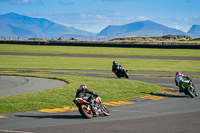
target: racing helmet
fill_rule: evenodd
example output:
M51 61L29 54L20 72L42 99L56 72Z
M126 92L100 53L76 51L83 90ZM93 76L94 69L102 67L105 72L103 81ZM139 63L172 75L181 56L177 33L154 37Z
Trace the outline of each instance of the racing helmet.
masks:
M87 89L87 86L83 84L80 86L80 89Z
M176 72L177 77L178 76L181 76L181 73L180 72Z

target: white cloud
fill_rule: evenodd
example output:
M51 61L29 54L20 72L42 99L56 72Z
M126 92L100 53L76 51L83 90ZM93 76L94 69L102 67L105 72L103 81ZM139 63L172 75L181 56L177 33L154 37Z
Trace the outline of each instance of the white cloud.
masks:
M177 25L175 25L175 29L180 30L179 26Z
M105 28L109 25L122 25L134 22L147 20L151 20L155 22L169 27L178 29L182 31L186 32L190 29L192 25L197 24L195 25L200 25L200 16L188 17L153 17L155 18L144 16L132 16L128 17L124 15L119 12L112 10L101 10L103 11L76 13L62 13L42 12L33 13L25 14L28 16L44 18L48 19L56 23L58 23L64 25L68 27L73 27L84 30L97 33L104 29Z
M143 16L139 16L138 15L137 20L141 21L148 20L150 18Z
M64 0L57 2L61 5L74 5L75 3L71 1L67 0Z
M44 3L43 4L42 0L0 0L1 4L3 1L3 3L7 3L13 5L29 5L34 4L38 5L39 4L43 5Z
M179 17L163 18L154 18L153 21L155 21L159 23L169 27L178 29L185 32L189 32L188 31L192 26L193 25L200 25L200 16L196 16L192 17Z
M64 25L68 27L73 27L84 30L97 33L99 32L109 25L117 25L122 23L124 19L122 18L125 17L118 12L116 12L111 10L107 11L102 11L83 13L62 13L44 12L26 13L25 15L38 18L45 18L56 23Z

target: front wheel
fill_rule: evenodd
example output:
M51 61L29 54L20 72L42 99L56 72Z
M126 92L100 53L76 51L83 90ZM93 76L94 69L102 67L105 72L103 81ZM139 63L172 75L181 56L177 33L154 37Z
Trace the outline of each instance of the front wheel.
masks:
M80 105L79 107L79 111L82 116L87 119L91 119L93 117L93 113L91 107L88 105Z
M129 76L126 72L125 74L125 78L129 78Z
M110 115L110 111L106 105L103 105L103 110L102 108L103 112L103 113L105 116L109 116Z
M124 69L123 71L123 75L125 78L129 78L129 76L126 69L126 72Z
M189 85L186 89L187 94L192 98L194 98L196 93L195 90L195 88L194 87L190 85L190 87Z

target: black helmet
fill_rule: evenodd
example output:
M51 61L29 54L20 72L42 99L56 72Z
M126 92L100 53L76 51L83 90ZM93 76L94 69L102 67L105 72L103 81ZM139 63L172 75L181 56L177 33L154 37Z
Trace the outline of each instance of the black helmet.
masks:
M80 86L80 89L87 89L87 86L83 84Z

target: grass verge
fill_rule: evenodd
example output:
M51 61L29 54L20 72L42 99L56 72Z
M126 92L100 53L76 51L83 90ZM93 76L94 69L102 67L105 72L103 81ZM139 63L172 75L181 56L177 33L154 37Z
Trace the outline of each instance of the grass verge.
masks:
M128 99L133 99L137 97L141 97L147 95L151 93L157 93L163 90L162 89L162 88L156 85L151 84L143 82L131 80L121 79L100 78L94 77L76 76L66 75L62 75L40 74L8 74L10 75L37 76L35 77L52 78L66 81L70 84L60 87L46 90L33 93L18 95L5 97L1 97L0 100L0 113L4 113L21 112L31 110L38 110L46 108L54 108L68 106L74 106L74 103L72 101L75 96L76 91L78 87L82 84L86 84L90 90L91 90L99 94L102 98L103 102L107 102L123 100Z
M151 59L153 60L147 59L135 59L107 58L93 58L71 57L59 57L37 56L20 56L4 55L0 55L0 68L4 69L58 69L67 69L94 70L111 70L113 60L117 61L118 62L128 70L137 71L165 71L174 72L178 71L185 72L200 72L200 61L182 60L169 60Z
M108 55L135 56L165 56L184 57L200 57L200 50L198 49L167 49L139 48L121 48L101 47L83 47L63 46L47 46L35 45L37 46L29 45L23 45L5 44L0 44L0 53L35 53L62 54L68 54L95 55Z

